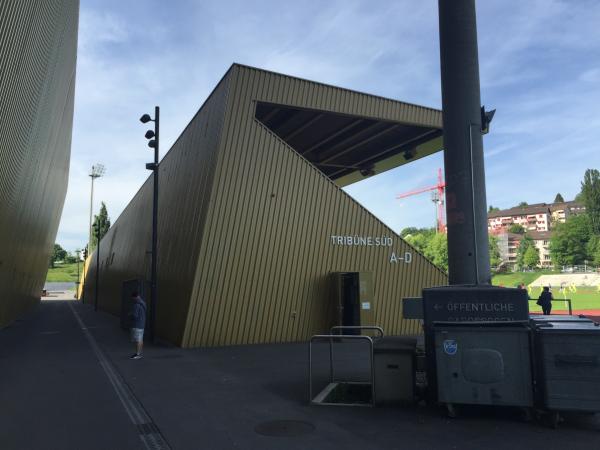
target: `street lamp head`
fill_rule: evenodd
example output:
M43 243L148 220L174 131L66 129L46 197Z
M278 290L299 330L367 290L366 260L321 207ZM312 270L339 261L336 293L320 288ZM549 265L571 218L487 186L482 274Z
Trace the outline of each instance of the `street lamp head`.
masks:
M90 173L89 176L93 178L97 178L102 177L105 173L105 166L102 164L98 163L94 165L93 165Z
M148 139L152 139L155 135L154 131L150 130L149 130L145 133L145 137Z
M145 114L141 116L140 120L142 123L146 123L153 120L151 118L148 114Z
M151 148L156 148L156 141L153 139L148 142L148 146Z

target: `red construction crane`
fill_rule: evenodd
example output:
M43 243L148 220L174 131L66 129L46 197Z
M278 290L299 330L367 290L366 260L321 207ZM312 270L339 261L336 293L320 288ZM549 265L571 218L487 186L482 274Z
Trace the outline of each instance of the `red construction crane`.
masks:
M436 204L437 216L437 228L438 232L442 233L446 232L446 229L444 217L444 198L446 184L443 179L441 167L438 171L438 181L436 185L418 189L396 195L396 199L400 199L430 191L434 191L432 194L432 201Z

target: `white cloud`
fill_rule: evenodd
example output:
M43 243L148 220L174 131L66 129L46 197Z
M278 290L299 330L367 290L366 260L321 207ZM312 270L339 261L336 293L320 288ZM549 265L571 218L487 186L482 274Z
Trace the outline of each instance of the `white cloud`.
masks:
M85 56L87 52L93 51L106 44L112 44L125 42L129 38L128 27L122 17L108 11L97 11L81 8L80 14L78 43L80 55Z
M143 167L151 156L143 136L145 129L137 119L157 104L161 106L161 144L163 156L233 61L436 108L441 104L439 68L438 20L436 2L392 1L331 1L306 0L300 3L272 1L185 1L166 3L156 0L132 3L106 0L81 3L76 102L70 180L58 241L69 250L84 244L87 238L89 198L89 167L97 161L107 165L106 177L98 181L95 199L105 201L113 222L149 174ZM498 111L485 142L488 202L503 207L521 202L549 201L559 191L568 198L575 194L585 167L600 167L597 105L600 101L599 76L600 42L600 4L590 1L533 0L529 2L490 0L477 2L483 104ZM398 203L394 194L432 183L443 158L438 154L347 188L352 195L397 231L406 226L432 226L435 211L427 194Z

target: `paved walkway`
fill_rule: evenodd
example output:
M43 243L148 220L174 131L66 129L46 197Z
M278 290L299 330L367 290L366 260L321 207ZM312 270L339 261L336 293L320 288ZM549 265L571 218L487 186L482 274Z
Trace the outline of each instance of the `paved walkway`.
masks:
M600 448L600 423L597 416L569 417L556 431L538 424L521 422L512 411L470 410L457 419L448 420L439 409L420 407L392 408L329 407L308 405L306 380L307 344L263 345L187 350L166 346L147 346L143 360L134 361L127 359L131 352L126 333L119 329L118 319L75 301L45 300L35 311L10 327L0 330L0 444L1 450L24 449L124 449L164 448L179 449L358 449L362 450L379 449L583 449ZM288 429L269 426L268 421L293 420ZM299 434L295 436L274 436L260 433L274 434Z

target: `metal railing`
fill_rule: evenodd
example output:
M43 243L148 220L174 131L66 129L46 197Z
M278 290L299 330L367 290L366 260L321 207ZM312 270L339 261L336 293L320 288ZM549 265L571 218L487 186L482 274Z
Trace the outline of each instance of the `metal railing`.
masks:
M572 300L570 299L562 299L556 298L554 299L553 299L552 303L563 302L568 303L568 309L569 315L572 315ZM539 300L535 299L530 299L527 301L532 302L536 302Z
M373 347L373 338L366 335L351 335L335 334L336 331L353 330L367 330L376 331L380 334L380 338L384 338L384 332L382 328L377 326L335 326L330 329L331 334L325 335L316 335L311 337L309 344L309 399L312 404L341 405L353 405L346 403L333 403L317 402L313 396L313 380L312 376L313 370L313 362L312 358L313 352L312 346L315 341L322 341L327 340L329 343L329 386L341 382L349 384L370 384L371 388L371 406L375 405L375 383ZM369 356L370 378L369 382L351 382L340 380L336 380L335 376L333 356L333 341L339 342L347 340L352 341L364 341L368 342L369 348Z
M341 330L339 331L348 330L369 330L378 331L380 335L379 337L382 338L384 337L384 331L381 327L377 326L333 326L330 330L330 334L334 334L334 331Z

